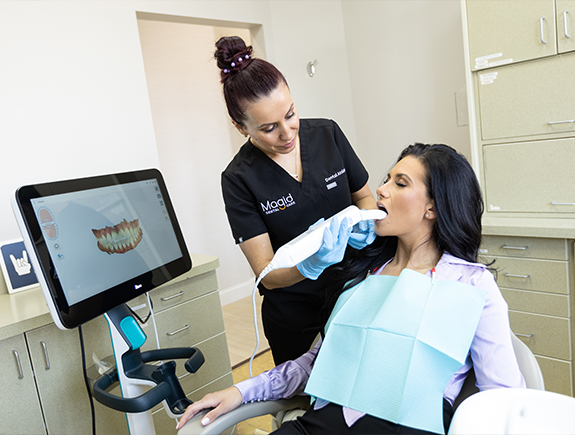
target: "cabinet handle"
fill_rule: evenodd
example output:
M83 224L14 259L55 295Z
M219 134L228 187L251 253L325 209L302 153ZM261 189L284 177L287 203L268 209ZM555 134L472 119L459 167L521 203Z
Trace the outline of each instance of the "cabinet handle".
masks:
M167 332L166 335L171 336L172 336L185 330L189 328L190 327L187 323L185 326L175 331L171 332Z
M567 18L568 10L565 10L563 14L564 28L564 33L566 38L570 38L570 36L568 33L568 29Z
M504 276L509 277L519 278L523 278L526 279L530 277L530 274L526 275L521 275L506 273L504 273Z
M560 206L575 206L575 203L563 203L553 201L549 204L551 205Z
M183 295L184 293L184 291L180 291L180 292L171 296L167 297L161 297L160 300L163 301L167 301L172 299Z
M513 333L517 336L528 338L530 338L534 336L534 333L529 334L529 335L517 333Z
M575 119L571 119L573 120L569 120L557 121L549 122L546 124L551 125L559 124L570 123L575 123Z
M42 341L40 341L41 346L42 345L44 353L45 359L45 370L50 370L50 364L47 349L46 343Z
M18 369L19 374L18 379L22 379L24 378L21 364L19 356L17 351L15 350L12 351L15 357Z
M546 42L544 38L544 23L545 19L546 18L542 17L540 19L540 34L541 42L544 44L546 44Z
M504 249L519 250L527 250L528 248L528 246L520 247L509 246L507 245L502 245L503 250Z

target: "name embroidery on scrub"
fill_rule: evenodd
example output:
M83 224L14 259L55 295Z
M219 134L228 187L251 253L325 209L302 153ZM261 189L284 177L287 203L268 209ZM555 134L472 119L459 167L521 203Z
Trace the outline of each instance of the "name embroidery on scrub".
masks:
M291 193L288 193L287 196L285 195L275 200L268 200L265 204L261 201L260 203L263 212L267 215L275 213L283 210L296 204Z
M338 186L336 181L330 182L331 181L346 173L346 169L342 167L342 169L338 171L332 175L325 178L325 182L330 184L326 184L327 189L330 190Z

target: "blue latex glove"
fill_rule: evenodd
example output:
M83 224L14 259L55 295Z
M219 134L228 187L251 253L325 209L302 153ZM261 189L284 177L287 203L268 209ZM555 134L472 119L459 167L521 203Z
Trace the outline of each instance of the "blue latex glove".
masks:
M324 229L324 233L322 245L318 251L313 255L299 263L297 267L301 274L305 277L312 280L316 280L323 271L323 270L332 265L341 262L344 256L347 243L351 233L351 227L347 218L343 218L340 225L335 218L331 221L329 226Z
M348 242L349 245L356 249L360 250L370 244L375 240L376 236L374 229L374 220L369 220L359 221L357 224L353 226Z

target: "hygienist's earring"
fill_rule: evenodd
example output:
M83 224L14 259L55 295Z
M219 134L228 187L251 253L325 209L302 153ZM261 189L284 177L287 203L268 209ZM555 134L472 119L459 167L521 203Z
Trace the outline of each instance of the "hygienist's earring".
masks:
M428 218L429 218L429 213L426 213L425 217Z

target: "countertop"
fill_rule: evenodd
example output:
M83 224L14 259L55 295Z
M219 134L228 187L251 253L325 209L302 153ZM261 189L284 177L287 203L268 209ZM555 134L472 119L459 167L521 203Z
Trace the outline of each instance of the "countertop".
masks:
M33 329L53 323L51 316L42 291L39 285L37 287L17 293L0 295L0 340L8 338ZM219 262L218 257L210 255L196 254L190 254L192 259L192 269L186 273L170 281L170 284L208 272L215 269L219 266Z

